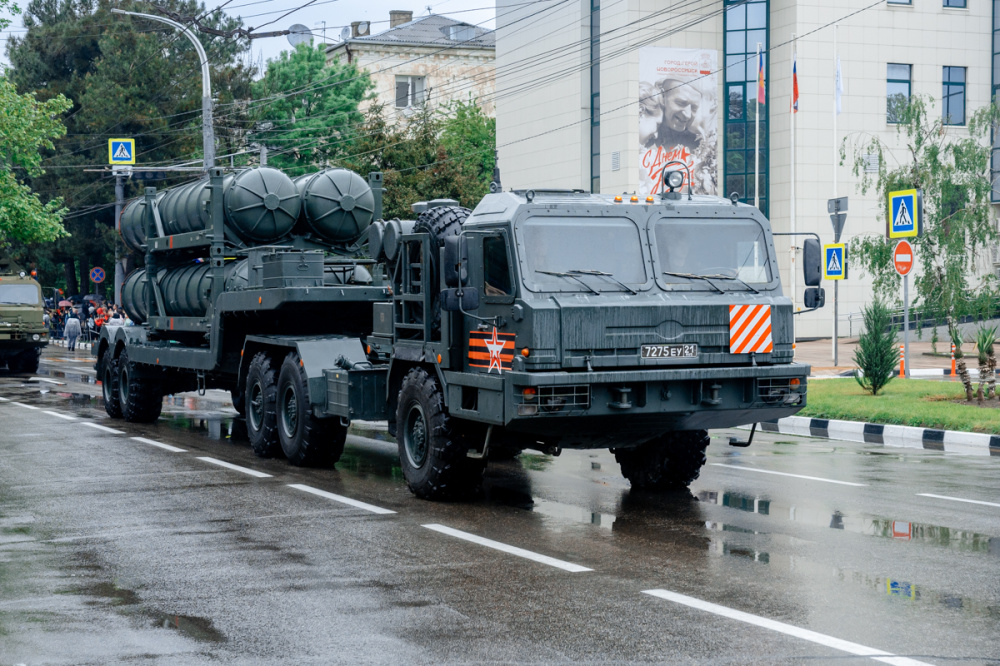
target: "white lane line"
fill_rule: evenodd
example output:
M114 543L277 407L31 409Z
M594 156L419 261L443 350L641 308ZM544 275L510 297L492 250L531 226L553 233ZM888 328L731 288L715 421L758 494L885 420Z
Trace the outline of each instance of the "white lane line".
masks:
M582 566L495 541L472 534L437 524L426 524L422 527L461 539L510 554L545 564L570 572L584 572L593 570Z
M27 381L39 382L43 382L58 385L65 385L65 383L50 379L46 378L38 377L32 377Z
M186 450L166 444L142 437L133 437L130 439L140 442L158 447L171 452L186 452Z
M1 397L0 398L0 402L8 402L9 400L9 399Z
M20 402L14 401L11 403L25 408L36 410L40 409L41 408L22 403Z
M88 422L82 422L82 425L113 434L125 434L123 431L117 430L94 423Z
M926 662L922 662L833 637L802 628L733 609L695 598L661 589L644 590L643 593L697 609L771 630L855 655L870 658L882 662L899 666L928 666Z
M272 475L254 470L209 457L198 457L198 459L206 462L250 475L259 478L267 478L272 476Z
M967 499L933 494L925 493L919 493L916 495L939 499L955 501L989 506L996 507L1000 507L1000 503L996 503L978 500Z
M858 487L863 487L868 484L850 482L810 476L793 474L736 465L717 463L710 463L710 465L715 466L737 469L742 471L746 471L791 477L843 485Z
M76 417L52 411L44 410L43 409L43 413L67 420L73 421L76 420Z
M397 513L395 511L383 508L343 496L331 493L301 484L287 484L292 488L316 495L322 497L374 513L384 515Z

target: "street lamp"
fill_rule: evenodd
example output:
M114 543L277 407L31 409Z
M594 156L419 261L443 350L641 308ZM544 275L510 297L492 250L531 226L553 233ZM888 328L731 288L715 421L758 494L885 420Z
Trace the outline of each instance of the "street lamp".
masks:
M112 13L134 16L165 23L179 30L191 41L195 48L201 63L203 96L202 100L203 116L203 141L204 167L206 171L214 167L215 163L215 145L213 123L213 114L209 62L203 46L193 33L185 26L168 18L141 13L131 12L113 8Z

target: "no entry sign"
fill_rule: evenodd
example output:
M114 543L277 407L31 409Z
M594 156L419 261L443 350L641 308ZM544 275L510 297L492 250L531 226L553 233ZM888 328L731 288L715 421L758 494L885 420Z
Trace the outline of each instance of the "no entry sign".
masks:
M912 272L914 256L913 248L910 242L906 240L901 240L896 245L893 251L893 261L895 269L900 276L905 276Z

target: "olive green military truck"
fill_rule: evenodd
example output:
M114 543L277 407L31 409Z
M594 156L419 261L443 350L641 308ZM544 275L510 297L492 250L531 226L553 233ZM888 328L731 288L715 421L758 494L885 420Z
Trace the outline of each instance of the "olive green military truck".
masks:
M565 191L528 190L490 193L471 211L446 200L415 205L416 220L381 221L381 173L363 178L340 168L291 180L275 169L260 168L230 174L216 168L209 179L162 194L152 189L126 208L121 227L128 246L145 253L145 268L126 279L123 305L140 327L105 326L95 350L108 414L146 423L158 418L164 394L217 387L231 391L235 407L245 415L250 442L258 456L284 456L295 465L329 465L339 460L351 420L385 420L397 439L403 476L416 496L433 499L464 496L479 488L488 460L535 448L555 455L564 449L611 449L634 488L661 489L684 487L698 477L709 441L707 429L746 425L793 414L805 406L808 367L793 362L793 304L782 295L770 222L754 207L721 198L679 194L677 173L666 174L670 192L646 199ZM818 284L819 253L813 247L806 260L807 284ZM822 290L806 292L806 305L822 306Z
M10 257L0 250L0 368L6 367L11 373L33 373L37 371L42 348L48 343L48 332L43 322L43 304L41 287L28 273L14 262Z

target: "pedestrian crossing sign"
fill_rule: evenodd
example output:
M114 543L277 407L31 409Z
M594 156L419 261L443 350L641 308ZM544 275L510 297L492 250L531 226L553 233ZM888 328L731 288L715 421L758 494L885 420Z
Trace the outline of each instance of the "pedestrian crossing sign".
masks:
M847 270L846 245L842 243L824 245L824 279L831 280L843 280L847 278Z
M910 190L895 191L889 193L889 217L887 225L887 237L891 239L918 237L922 232L922 193L918 190L912 189Z
M109 164L114 165L135 165L135 139L110 139L108 143L109 153Z

